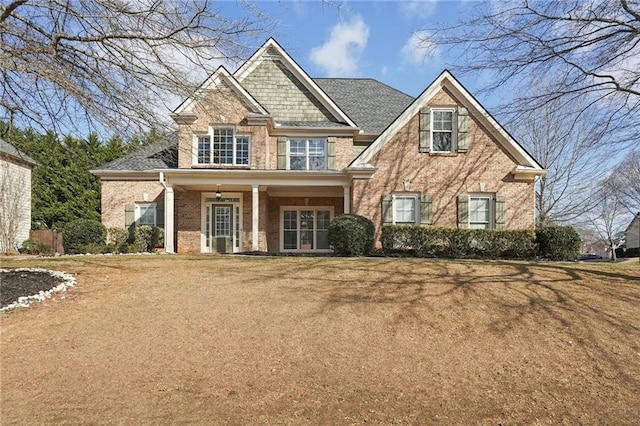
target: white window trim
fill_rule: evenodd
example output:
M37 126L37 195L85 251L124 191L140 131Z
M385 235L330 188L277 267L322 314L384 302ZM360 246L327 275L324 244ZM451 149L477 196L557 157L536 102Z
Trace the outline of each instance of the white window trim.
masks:
M197 133L193 135L193 146L192 164L198 166L213 166L236 167L249 167L251 164L251 150L252 142L251 134L243 132L238 132L234 126L210 126L208 133ZM214 152L213 148L214 132L217 129L231 129L233 133L232 159L232 163L214 163L213 160ZM247 156L248 164L239 164L237 156L237 138L248 138L248 149ZM201 163L199 161L198 139L202 137L209 137L209 162Z
M489 220L487 229L495 229L495 202L496 198L494 193L469 193L468 196L468 209L467 228L472 230L471 225L472 225L471 216L471 199L473 198L477 199L481 198L489 200Z
M330 249L284 249L284 211L290 211L294 210L298 212L303 211L329 211L329 221L333 220L334 216L334 206L280 206L280 216L279 220L280 224L280 238L279 247L281 252L293 252L291 253L300 252L323 253L329 253L333 251ZM317 229L314 225L314 237L317 243L316 233ZM299 242L299 235L300 229L297 229L298 233L298 244ZM297 217L300 221L300 216L298 213Z
M414 224L416 225L420 224L420 217L421 213L420 208L421 208L420 201L420 193L401 192L403 193L393 193L392 196L392 206L391 204L392 212L393 224L398 224L396 216L396 198L414 198L415 216L415 220ZM407 224L409 223L403 222L399 224Z
M134 203L134 212L135 226L140 226L144 225L153 226L153 227L157 226L157 203ZM141 212L141 207L145 207L148 208L153 207L153 225L147 224L140 224Z
M313 171L328 170L328 137L298 136L300 137L291 137L287 138L286 147L286 169L291 171L290 160L291 155L290 150L290 144L291 140L300 141L305 141L305 148L306 168L300 171ZM309 145L308 140L322 140L324 143L324 169L317 170L313 169L309 169Z
M430 152L433 153L455 153L457 150L457 119L456 108L452 108L443 107L439 108L431 108L429 112L430 114L430 136L429 134ZM451 146L451 150L445 151L439 151L434 149L433 139L434 131L434 112L452 112L452 125Z

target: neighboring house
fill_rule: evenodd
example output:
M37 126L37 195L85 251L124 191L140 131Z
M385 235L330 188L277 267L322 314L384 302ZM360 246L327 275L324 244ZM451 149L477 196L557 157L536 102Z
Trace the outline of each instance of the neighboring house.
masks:
M237 252L248 251L293 252L329 251L327 227L332 219L345 212L368 216L376 226L378 239L383 224L427 224L452 227L530 229L534 227L534 187L536 178L546 172L501 126L449 72L445 71L416 99L372 79L310 78L274 39L270 39L232 75L222 66L189 98L184 101L172 115L178 127L175 141L165 141L110 163L92 172L102 179L102 221L107 227L152 224L165 227L166 252Z
M637 213L625 231L625 247L627 250L632 249L636 249L640 248L640 213Z
M0 138L0 253L11 252L20 246L24 240L28 239L31 226L31 174L33 167L38 163L5 141Z

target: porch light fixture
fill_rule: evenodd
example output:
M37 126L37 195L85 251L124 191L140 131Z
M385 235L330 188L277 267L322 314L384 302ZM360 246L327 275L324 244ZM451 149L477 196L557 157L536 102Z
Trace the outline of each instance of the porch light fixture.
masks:
M220 200L222 198L222 194L220 190L220 186L218 183L217 188L217 190L215 194L216 200Z

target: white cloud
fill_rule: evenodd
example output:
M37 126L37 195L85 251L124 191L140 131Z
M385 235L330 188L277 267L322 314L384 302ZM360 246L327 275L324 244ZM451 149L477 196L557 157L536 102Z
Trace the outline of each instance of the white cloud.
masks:
M421 30L423 31L417 31L412 34L403 47L401 51L405 62L416 65L423 65L427 59L439 59L439 48L435 43L431 41L431 34L427 31Z
M353 76L357 75L359 62L363 50L366 47L369 35L369 28L365 23L361 17L357 15L350 21L338 23L332 29L329 37L322 46L316 47L311 50L310 58L313 63L324 70L328 77Z
M400 2L400 10L403 15L408 18L413 19L424 19L429 17L435 14L437 6L437 0L430 0L426 1L406 1Z

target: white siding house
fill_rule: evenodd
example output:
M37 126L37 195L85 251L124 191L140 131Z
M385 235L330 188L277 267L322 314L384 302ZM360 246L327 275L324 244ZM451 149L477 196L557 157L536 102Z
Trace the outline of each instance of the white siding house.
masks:
M0 138L0 253L11 252L21 245L24 240L28 239L31 226L31 174L33 167L38 163Z

